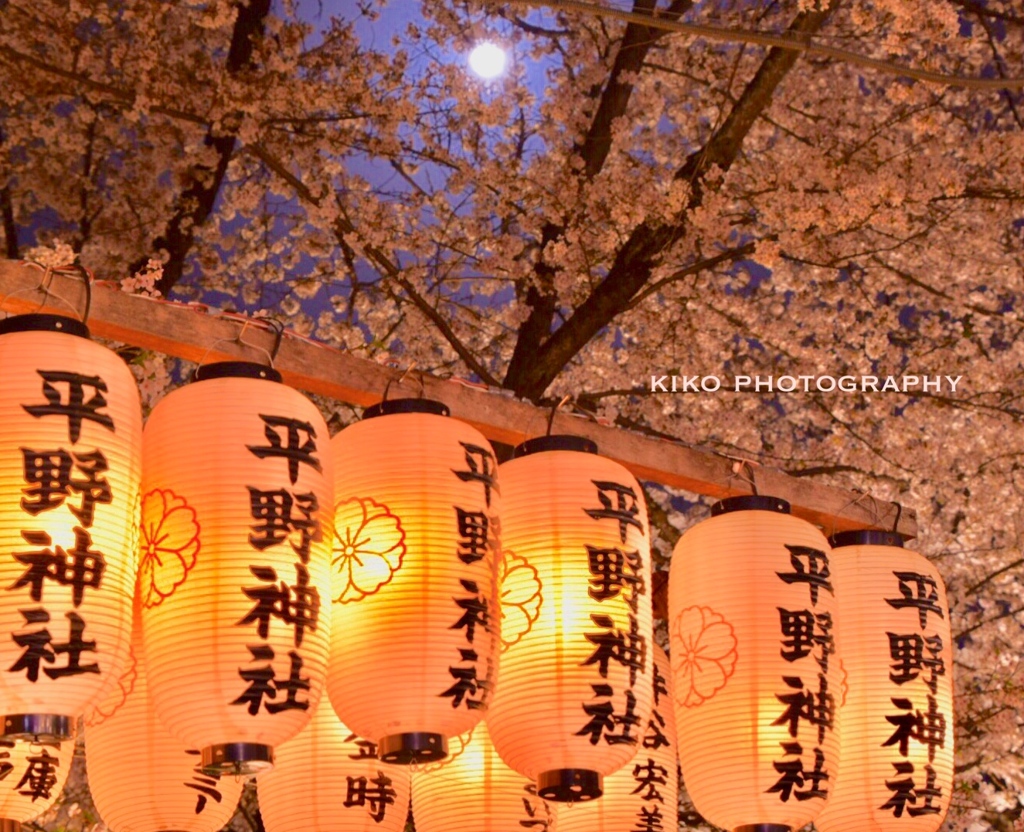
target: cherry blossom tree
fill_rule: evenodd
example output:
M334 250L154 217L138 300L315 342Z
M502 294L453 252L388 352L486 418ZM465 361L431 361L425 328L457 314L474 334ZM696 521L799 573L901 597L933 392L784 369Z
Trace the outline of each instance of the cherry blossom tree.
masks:
M72 0L0 0L0 226L9 259L59 239L101 277L171 296L266 311L300 332L372 358L475 379L539 403L561 400L632 429L666 436L915 508L921 527L918 549L939 563L955 605L958 781L948 829L1010 829L1024 807L1022 687L1024 434L1022 425L1024 200L1024 16L1015 0L777 0L771 3L633 0L631 22L552 0L551 4L443 0L341 3L288 0ZM705 515L675 510L688 498L652 484L650 496L665 559L679 529ZM779 377L899 377L897 390L778 389ZM482 38L503 44L510 55L505 75L487 82L468 72L465 55ZM159 356L140 359L155 394L168 383ZM720 381L718 392L682 390L693 377ZM652 377L679 377L677 393L652 383ZM905 376L942 380L902 387Z

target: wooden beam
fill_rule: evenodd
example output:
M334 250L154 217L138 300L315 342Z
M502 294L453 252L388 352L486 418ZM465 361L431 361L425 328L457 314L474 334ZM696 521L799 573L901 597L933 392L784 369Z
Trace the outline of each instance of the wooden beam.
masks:
M422 373L409 373L346 354L341 350L286 333L274 363L287 383L301 389L362 407L379 402L390 383L389 397L422 395L446 403L454 416L474 425L490 440L512 445L546 432L550 411L512 397L465 382L439 379ZM196 362L236 359L265 360L274 343L274 334L243 316L205 312L205 307L154 300L121 292L114 284L94 284L88 325L95 335ZM638 479L652 481L717 498L750 494L749 472L739 477L735 460L613 427L560 411L554 415L553 432L583 435L597 442L601 453L625 465ZM915 511L856 493L797 478L771 468L754 468L758 492L789 501L795 514L821 527L826 533L863 528L893 528L898 520L898 530L910 538L917 534ZM43 271L19 261L0 260L0 309L14 314L39 310L44 297L38 289ZM59 272L51 274L46 310L64 314L84 306L85 286L79 277Z

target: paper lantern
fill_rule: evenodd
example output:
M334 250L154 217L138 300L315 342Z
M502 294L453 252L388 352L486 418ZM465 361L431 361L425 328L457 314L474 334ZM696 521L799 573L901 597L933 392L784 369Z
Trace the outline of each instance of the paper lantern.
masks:
M32 742L7 740L0 740L0 818L15 824L24 823L41 815L55 804L63 789L72 766L75 746L74 739L61 742Z
M85 729L86 761L90 791L97 809L106 826L116 832L214 832L224 827L234 813L244 785L241 778L210 775L202 772L199 748L189 748L158 720L151 701L144 667L138 659L141 646L141 632L135 632L132 660L117 689L87 720Z
M950 802L953 778L952 641L949 612L943 580L935 567L922 555L903 549L900 535L879 531L855 531L835 535L831 570L838 589L839 611L835 636L848 677L849 692L837 715L842 740L835 787L815 826L821 832L935 832L941 825Z
M338 719L328 698L324 695L312 720L297 736L278 747L274 769L257 777L260 811L267 832L403 832L409 812L410 788L408 767L385 764L377 758L375 744L358 737Z
M579 805L561 806L558 811L558 832L629 832L633 830L667 832L678 828L678 765L673 704L669 682L671 671L668 657L658 645L653 644L655 705L643 736L642 744L633 759L625 767L604 778L604 793L601 799Z
M135 574L134 540L138 521L142 415L137 389L129 369L114 352L90 341L87 326L72 318L35 314L0 321L0 518L0 669L0 730L5 736L57 740L70 737L75 719L100 699L119 677L128 655L131 626L131 600Z
M505 558L523 560L530 569L509 569L501 593L509 598L529 596L529 582L539 580L541 601L526 632L517 632L502 656L502 676L487 720L496 750L512 768L536 782L541 798L559 801L587 800L601 795L601 778L626 764L640 747L652 706L652 634L650 541L644 496L638 483L620 464L598 456L593 442L575 437L549 436L528 441L515 449L515 458L501 466Z
M312 402L280 382L280 374L262 366L239 361L202 366L195 382L170 394L155 407L145 430L141 552L139 572L145 666L153 702L161 721L188 746L200 749L205 770L254 774L272 764L272 747L297 734L311 718L320 696L326 670L330 544L330 466L326 425Z
M555 832L555 818L550 806L538 797L533 783L507 766L500 757L491 742L486 724L483 720L469 732L458 738L460 749L441 762L425 766L412 776L413 810L417 832L462 832L469 829L479 832L520 832L525 829L541 832Z
M329 695L340 718L358 734L377 742L382 760L405 763L444 757L446 739L468 730L482 718L488 706L497 669L498 625L496 621L499 489L495 477L496 463L490 445L476 429L449 417L445 405L425 400L392 400L367 410L363 420L344 429L332 441L335 470L335 539L332 566L333 632L328 680Z
M835 651L834 628L838 587L830 568L830 548L825 538L813 525L789 515L789 505L782 500L758 496L729 498L712 507L712 517L688 530L678 542L671 563L669 591L669 634L679 750L683 781L698 811L709 821L728 830L779 832L804 826L820 812L835 780L838 740L834 725L840 685L840 665Z

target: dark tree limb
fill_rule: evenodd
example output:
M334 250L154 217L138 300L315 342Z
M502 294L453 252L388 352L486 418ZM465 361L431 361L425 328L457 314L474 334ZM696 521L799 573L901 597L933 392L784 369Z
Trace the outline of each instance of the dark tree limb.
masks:
M198 167L190 174L190 182L176 199L174 213L167 223L163 232L153 242L153 250L166 253L163 275L156 287L165 297L182 278L187 259L194 245L196 230L206 222L213 210L229 164L235 151L236 135L209 128L204 140L205 144L215 150L216 162L212 168ZM238 74L251 66L255 38L263 32L266 18L270 10L271 0L250 0L239 5L225 67L229 73ZM139 260L132 268L132 272L139 271L145 264L147 257Z
M645 222L635 228L618 253L606 277L558 330L533 353L532 360L515 375L506 376L505 385L521 396L534 400L540 398L553 379L592 338L626 308L633 297L648 281L662 253L678 240L685 231L688 213L700 205L702 180L714 165L726 171L735 160L746 136L757 119L769 106L774 92L798 60L799 54L795 50L773 47L723 122L702 149L692 154L676 172L676 178L690 181L693 189L689 202L676 223L656 226ZM789 27L788 34L807 37L819 30L829 15L828 10L800 13Z
M5 256L9 259L15 260L20 258L18 241L17 226L15 220L11 190L9 186L5 186L0 191L0 210L2 214L5 242Z

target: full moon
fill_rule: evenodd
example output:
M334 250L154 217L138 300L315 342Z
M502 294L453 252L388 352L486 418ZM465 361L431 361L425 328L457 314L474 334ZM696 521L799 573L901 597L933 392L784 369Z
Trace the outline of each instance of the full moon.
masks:
M475 74L485 79L495 78L503 72L506 60L505 51L492 42L481 42L473 48L468 59L470 67Z

